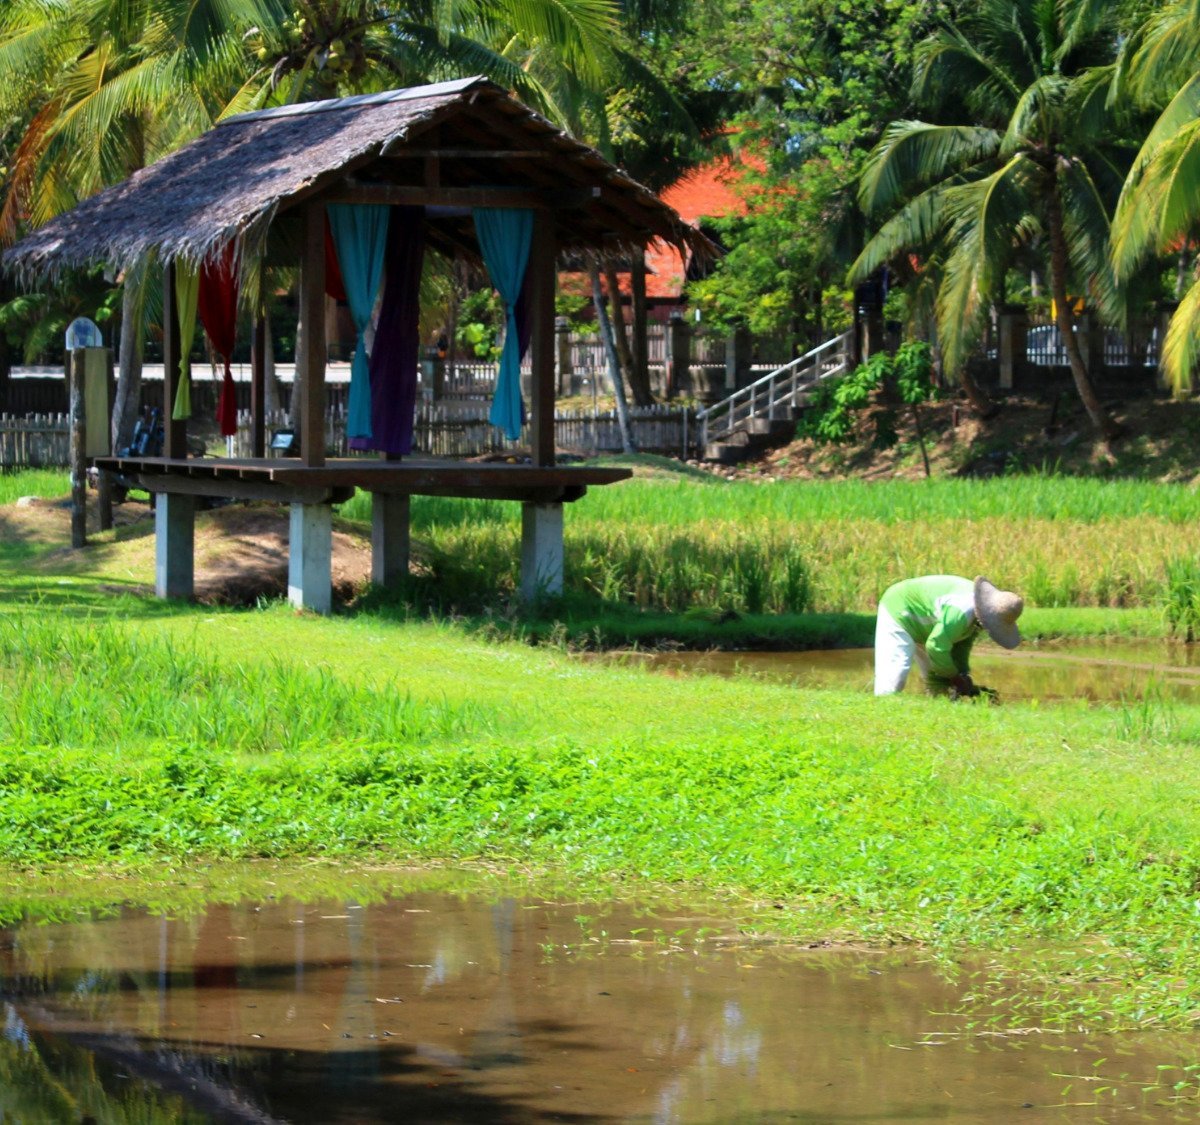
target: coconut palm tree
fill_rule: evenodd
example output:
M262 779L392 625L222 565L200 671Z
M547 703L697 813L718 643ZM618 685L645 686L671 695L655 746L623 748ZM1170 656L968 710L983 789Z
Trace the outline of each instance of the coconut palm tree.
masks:
M0 243L11 241L25 224L37 226L96 191L131 174L210 126L221 101L213 98L213 74L241 52L241 21L267 11L255 0L235 5L223 0L87 0L51 5L37 0L11 0L0 17L0 70L7 78L0 88L0 120L17 107L25 108L28 122L15 147L0 209ZM128 440L136 416L149 263L142 262L124 278L119 373L113 420L113 443L117 449Z
M945 23L917 48L914 100L934 111L934 121L894 121L869 156L860 183L860 204L868 214L889 216L852 267L852 278L862 280L898 255L915 253L941 268L935 307L946 374L959 375L980 336L990 304L1001 299L1005 272L1018 255L1033 252L1042 259L1076 389L1095 428L1108 440L1121 432L1098 398L1075 336L1074 300L1082 296L1109 318L1119 317L1122 303L1107 262L1109 219L1127 157L1106 98L1114 75L1116 41L1106 0L983 0L959 21Z
M558 55L583 78L597 81L619 14L614 0L480 0L476 3L389 3L379 0L227 0L10 0L0 13L0 123L19 110L35 107L17 146L0 205L0 242L13 239L24 222L35 226L191 139L221 116L271 104L413 84L436 79L485 73L543 107L554 104L511 49L515 43ZM118 448L131 431L136 410L147 263L128 276L122 321L121 365L114 414L114 443Z
M1140 149L1127 176L1114 217L1112 236L1113 271L1121 282L1158 255L1185 251L1200 232L1200 6L1192 0L1177 0L1158 11L1128 43L1122 63L1124 81L1120 90L1162 110ZM1200 279L1193 277L1172 318L1161 349L1163 371L1178 394L1190 389L1200 357Z

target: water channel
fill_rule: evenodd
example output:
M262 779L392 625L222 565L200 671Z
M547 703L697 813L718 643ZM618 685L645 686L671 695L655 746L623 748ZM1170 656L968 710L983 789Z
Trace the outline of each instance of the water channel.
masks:
M1156 1068L1188 1062L1186 1040L1161 1035L967 1034L952 1013L966 985L941 973L916 949L902 954L776 946L741 938L724 910L688 909L672 903L588 903L536 895L492 881L430 888L426 874L392 873L373 889L360 877L350 893L307 900L302 896L259 894L184 913L115 905L60 921L19 923L0 930L0 1120L19 1122L777 1122L1115 1122L1194 1120L1197 1106L1171 1088L1184 1072Z
M1077 642L1024 646L1010 653L990 644L979 644L971 660L975 680L997 691L999 700L1037 699L1048 700L1080 699L1095 702L1136 701L1155 694L1164 699L1200 701L1200 646L1145 640L1117 640L1105 642ZM640 664L672 674L752 675L802 686L871 691L874 653L870 648L847 649L795 652L699 652L621 653L604 658ZM924 687L914 671L905 690L920 692Z

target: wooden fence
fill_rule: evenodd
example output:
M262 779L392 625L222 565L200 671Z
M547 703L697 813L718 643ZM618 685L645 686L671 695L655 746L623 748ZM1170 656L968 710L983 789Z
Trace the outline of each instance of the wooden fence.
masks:
M18 417L7 414L0 415L0 469L66 467L70 464L69 453L70 436L68 415L64 413L52 414L38 414Z
M509 442L487 419L488 404L474 401L449 402L418 402L414 427L414 455L446 457L467 457L529 449L529 429L525 427L518 442ZM694 412L684 407L657 406L628 409L632 438L637 450L684 457L694 452L696 432ZM562 451L585 455L623 450L616 411L560 410L555 415L556 447ZM325 430L327 454L345 457L349 452L345 432L345 407L337 406L327 412ZM250 414L241 411L233 455L246 458L252 455ZM273 430L291 428L286 415L281 412L266 419L268 446Z

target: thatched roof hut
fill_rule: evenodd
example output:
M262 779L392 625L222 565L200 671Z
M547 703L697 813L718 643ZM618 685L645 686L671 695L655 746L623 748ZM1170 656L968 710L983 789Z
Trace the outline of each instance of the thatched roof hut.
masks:
M275 218L311 198L335 192L343 200L426 204L431 241L447 254L479 255L469 208L483 201L476 192L487 189L495 206L497 186L511 185L514 205L528 205L531 192L555 214L555 243L560 254L619 252L661 238L704 256L712 250L706 239L648 190L485 78L470 78L409 89L283 107L230 117L189 144L47 223L4 254L4 265L28 279L100 260L123 269L155 249L163 262L181 257L196 262L237 238L244 255L255 256L265 248L267 231Z
M96 457L96 466L122 474L158 496L156 589L164 596L190 596L193 585L193 499L199 494L290 503L289 596L295 604L329 612L331 506L361 488L373 493L373 578L386 586L408 573L408 497L423 493L510 500L522 503L522 595L529 599L562 590L562 505L629 475L628 469L555 465L555 267L564 256L612 258L662 239L700 256L711 253L711 244L651 192L484 78L261 111L230 118L172 154L52 220L5 253L4 264L28 280L101 260L122 269L156 254L163 268L164 402L176 404L164 433L164 457ZM513 440L528 440L529 465L458 465L410 460L417 377L416 290L425 246L483 261L505 302L507 325L491 418ZM298 415L299 459L267 458L264 429L265 310L255 309L251 386L253 459L189 458L186 439L184 322L177 305L198 271L200 316L213 334L204 309L205 273L221 272L210 311L226 342L217 349L228 356L235 319L223 299L236 301L235 258L245 270L261 260L299 266L297 372L292 408ZM326 258L333 240L359 338L352 371L348 435L382 457L327 461L325 391ZM369 370L365 342L379 275L395 231L398 248L389 261ZM520 383L517 306L525 304L530 362L528 415ZM378 343L386 320L390 343Z

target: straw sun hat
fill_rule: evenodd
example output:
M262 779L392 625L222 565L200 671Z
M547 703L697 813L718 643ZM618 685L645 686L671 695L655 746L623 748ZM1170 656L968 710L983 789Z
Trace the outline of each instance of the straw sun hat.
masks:
M974 604L977 617L993 641L1007 649L1016 648L1020 641L1020 634L1016 622L1023 609L1023 599L1017 594L999 589L987 579L981 576L974 579Z

